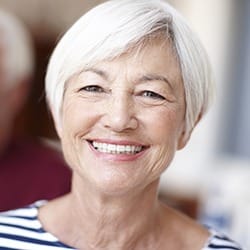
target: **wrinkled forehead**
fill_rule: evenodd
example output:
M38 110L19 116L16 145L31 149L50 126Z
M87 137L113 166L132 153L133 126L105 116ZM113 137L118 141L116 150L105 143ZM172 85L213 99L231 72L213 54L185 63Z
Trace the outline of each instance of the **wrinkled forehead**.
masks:
M131 47L129 50L114 58L110 59L104 59L88 67L86 67L71 77L66 82L64 91L66 91L71 84L78 81L80 82L90 78L93 80L93 78L102 79L110 83L114 83L118 79L126 78L127 82L136 84L143 81L148 82L155 80L167 82L173 91L182 94L183 85L180 66L170 40L163 39L157 37L157 38L148 40L138 46Z
M177 66L179 69L179 61L173 41L172 37L168 33L159 31L156 32L141 38L141 39L134 43L127 44L123 49L123 50L116 53L115 51L104 57L101 56L96 58L98 60L91 60L86 62L82 65L76 65L74 72L70 77L70 78L78 74L87 69L95 66L101 63L105 62L109 62L113 61L118 60L123 57L132 58L136 61L141 60L144 55L153 48L157 47L161 50L165 52L167 51L169 55L169 59L178 64ZM69 80L71 79L68 79L65 81Z

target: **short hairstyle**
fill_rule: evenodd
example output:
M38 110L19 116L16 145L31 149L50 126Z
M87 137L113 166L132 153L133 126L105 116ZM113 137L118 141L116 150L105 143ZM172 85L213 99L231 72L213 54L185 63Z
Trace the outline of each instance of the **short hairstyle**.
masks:
M30 77L33 73L34 63L34 54L32 40L30 35L26 27L13 15L5 10L0 9L0 45L3 52L1 56L1 62L3 65L7 80L6 87L9 88L21 82L20 80L26 77Z
M46 93L48 102L56 122L60 123L60 111L63 99L64 90L66 81L72 76L85 68L105 59L112 59L122 54L139 45L142 41L158 32L166 38L169 37L172 39L172 45L180 65L185 94L186 108L185 118L186 120L186 132L189 133L198 121L207 110L212 96L212 81L210 65L206 52L199 40L189 27L187 23L179 13L165 1L161 0L111 0L97 6L81 17L66 33L61 39L55 49L52 55L48 66L46 78Z

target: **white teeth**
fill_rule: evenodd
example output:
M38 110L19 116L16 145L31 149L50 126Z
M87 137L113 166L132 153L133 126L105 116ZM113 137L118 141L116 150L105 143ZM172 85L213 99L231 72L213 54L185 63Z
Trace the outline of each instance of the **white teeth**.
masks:
M96 150L97 150L100 152L114 154L135 154L141 151L142 150L142 146L128 145L122 145L110 144L97 142L93 141L92 144Z

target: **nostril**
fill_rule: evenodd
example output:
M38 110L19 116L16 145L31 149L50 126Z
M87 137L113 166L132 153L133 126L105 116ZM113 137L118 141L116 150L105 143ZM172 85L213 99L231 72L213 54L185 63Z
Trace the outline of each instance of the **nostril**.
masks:
M131 129L136 129L138 126L138 121L135 117L127 115L125 116L120 115L116 115L112 114L114 115L110 115L107 117L105 117L104 124L105 127L110 129L116 132L121 132L125 130Z

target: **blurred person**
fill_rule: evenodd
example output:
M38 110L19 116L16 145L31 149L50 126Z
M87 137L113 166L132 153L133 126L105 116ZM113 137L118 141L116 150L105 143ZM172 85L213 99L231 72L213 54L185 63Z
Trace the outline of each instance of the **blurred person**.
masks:
M13 131L15 120L17 116L21 112L27 98L31 87L34 64L34 60L33 47L31 37L27 30L16 17L4 10L0 10L0 210L12 209L29 204L38 199L52 199L69 191L70 185L71 172L65 164L61 154L38 140L33 140L26 138L15 138Z
M111 0L97 6L85 14L69 29L56 46L49 63L46 78L46 96L62 146L65 159L73 172L71 192L51 201L38 201L26 207L2 213L0 217L0 249L70 249L147 250L158 249L184 250L241 249L236 243L212 229L208 229L158 200L158 189L160 176L169 166L177 150L181 150L186 145L195 126L208 109L212 94L212 82L209 62L203 47L181 16L167 2L159 0Z

